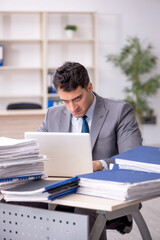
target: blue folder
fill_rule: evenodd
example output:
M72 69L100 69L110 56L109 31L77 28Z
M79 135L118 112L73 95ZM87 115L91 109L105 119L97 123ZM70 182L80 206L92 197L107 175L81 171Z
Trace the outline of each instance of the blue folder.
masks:
M81 175L79 175L80 180L81 179L90 179L98 181L100 180L102 181L106 181L118 183L136 183L153 180L160 179L160 173L156 173L140 171L130 170L120 169L116 169L118 170L107 170L90 173Z
M160 148L156 147L146 146L139 146L137 147L132 149L128 151L119 154L111 157L117 159L122 159L134 161L138 161L146 163L156 164L160 165Z
M28 202L36 201L40 201L38 202L49 200L53 200L67 195L76 192L76 191L78 187L79 178L78 177L74 177L69 179L63 180L49 180L41 179L30 181L26 183L6 190L1 190L4 195L4 200L11 201L30 201ZM10 197L8 199L7 195L8 196Z
M144 146L139 146L130 150L119 154L111 157L115 159L115 163L119 164L120 169L121 168L125 168L137 170L147 171L156 172L160 172L160 148L156 147Z
M3 45L0 45L0 66L3 66L3 58L4 52L3 54L4 49Z
M39 179L43 177L45 175L43 174L38 174L34 175L30 175L18 176L14 177L0 178L0 183L14 182L15 181L20 180L18 181L25 180L30 180Z
M87 195L118 200L123 201L129 201L151 197L160 195L160 173L156 173L139 171L119 169L114 170L107 170L95 172L87 174L79 175L80 180L79 185L79 189L78 187L77 193Z

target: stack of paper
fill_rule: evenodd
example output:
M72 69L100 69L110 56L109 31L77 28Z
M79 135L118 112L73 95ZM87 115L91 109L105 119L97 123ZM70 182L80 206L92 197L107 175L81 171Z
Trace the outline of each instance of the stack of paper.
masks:
M113 199L123 201L128 201L140 199L148 197L160 195L160 173L143 172L139 171L118 169L116 170L108 170L96 172L88 174L80 175L80 179L79 186L77 193L82 194L100 197Z
M144 171L155 172L160 173L160 148L156 147L144 146L139 146L137 147L132 149L126 152L111 157L115 159L115 163L118 164L120 169L130 169Z
M32 202L36 201L41 202L49 200L54 200L54 199L62 197L72 193L76 192L78 185L79 179L78 177L74 177L69 179L61 181L51 180L46 180L42 179L31 181L13 188L6 190L2 190L2 194L4 195L4 200L7 201L18 201L25 202L27 201Z
M22 140L0 137L0 189L6 188L9 185L19 181L20 180L25 180L31 178L40 177L44 174L44 170L43 161L49 160L46 157L39 154L39 146L37 140L33 139L33 140L20 139Z

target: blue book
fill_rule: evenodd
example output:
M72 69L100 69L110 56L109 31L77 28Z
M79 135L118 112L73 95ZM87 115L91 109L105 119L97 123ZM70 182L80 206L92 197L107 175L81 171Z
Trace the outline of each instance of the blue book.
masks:
M160 148L156 147L144 146L139 146L137 147L123 153L121 153L119 154L111 157L115 159L115 163L119 165L119 168L127 169L131 169L138 170L155 172L160 173Z
M90 173L88 174L79 175L80 180L79 185L79 189L78 187L77 193L82 194L100 197L107 198L124 201L129 201L154 196L160 195L160 173L155 173L139 171L119 169L115 170L108 170Z
M3 62L4 50L3 45L0 45L0 66L3 66Z
M4 200L9 201L30 201L28 202L36 201L43 202L41 201L53 200L72 193L77 191L79 179L78 177L74 177L66 180L48 180L42 179L30 181L26 183L7 190L2 190L2 194L4 194Z

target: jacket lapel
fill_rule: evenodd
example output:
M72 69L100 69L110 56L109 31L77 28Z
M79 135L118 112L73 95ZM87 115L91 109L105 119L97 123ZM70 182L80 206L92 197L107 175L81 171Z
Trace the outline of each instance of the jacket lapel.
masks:
M62 111L60 115L59 130L61 132L68 132L70 131L70 127L71 115L67 110L68 109L64 109L64 111Z
M94 112L92 121L90 135L91 133L91 143L92 151L95 144L97 138L101 129L106 118L109 111L109 110L105 108L107 107L105 107L103 98L99 97L101 96L96 95L96 104Z

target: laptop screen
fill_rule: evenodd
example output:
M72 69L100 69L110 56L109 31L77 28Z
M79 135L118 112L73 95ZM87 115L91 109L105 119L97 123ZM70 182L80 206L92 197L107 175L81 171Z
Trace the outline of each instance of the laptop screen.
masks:
M90 137L89 133L73 133L41 132L25 132L25 139L37 139L40 147L40 153L46 155L50 160L44 163L44 169L45 173L49 176L56 177L72 177L76 175L93 172L92 161L92 155Z

